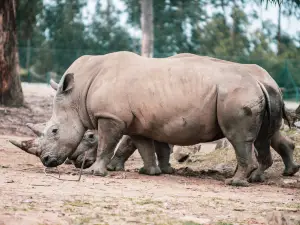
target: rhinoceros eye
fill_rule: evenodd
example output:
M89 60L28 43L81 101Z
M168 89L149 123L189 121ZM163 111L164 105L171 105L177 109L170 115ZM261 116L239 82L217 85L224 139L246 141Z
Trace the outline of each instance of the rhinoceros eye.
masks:
M94 138L94 134L89 134L88 137L89 139L93 139Z
M53 134L57 134L58 130L58 128L53 128L52 131Z

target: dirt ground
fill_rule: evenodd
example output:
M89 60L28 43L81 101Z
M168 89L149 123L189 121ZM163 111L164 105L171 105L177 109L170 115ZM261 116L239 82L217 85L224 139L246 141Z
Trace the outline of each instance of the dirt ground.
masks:
M300 224L300 173L292 177L281 177L283 166L281 160L274 153L274 164L266 173L266 181L261 184L253 184L249 187L241 188L224 185L224 179L232 175L235 164L233 149L222 149L205 155L197 154L191 157L184 163L178 164L172 157L172 165L177 169L174 175L149 176L137 174L137 170L143 165L141 159L137 152L127 162L125 172L111 172L108 177L95 177L86 170L80 182L59 180L45 175L42 163L34 156L29 155L9 144L8 139L25 139L32 135L31 131L24 126L28 122L36 123L47 121L51 115L53 92L49 86L23 83L23 89L28 106L18 109L0 108L0 224L35 224L39 225L46 224L134 224L182 224L186 225L207 224L227 225L234 224ZM63 165L58 168L63 179L78 179L78 170L71 165ZM295 156L300 164L300 147L296 147ZM297 132L288 131L289 135L298 142ZM57 171L52 169L52 175L58 176Z

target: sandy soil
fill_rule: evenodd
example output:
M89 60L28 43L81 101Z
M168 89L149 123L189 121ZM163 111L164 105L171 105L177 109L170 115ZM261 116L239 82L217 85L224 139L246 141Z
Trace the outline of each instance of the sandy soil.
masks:
M262 184L254 184L246 188L233 187L224 185L224 179L232 175L235 164L234 155L232 149L224 149L203 155L195 155L186 162L181 164L177 163L172 158L172 164L176 169L176 173L172 175L149 176L137 174L137 170L142 164L140 157L137 152L130 158L126 165L127 172L112 172L109 176L104 178L93 176L86 170L80 182L59 180L45 175L42 163L35 157L27 154L9 144L8 139L25 139L33 135L24 125L28 122L44 122L50 118L53 92L50 88L44 85L23 84L27 107L18 109L0 108L0 225L5 224L128 224L182 224L186 225L207 224L227 225L232 224L300 224L300 173L293 177L284 178L280 174L283 168L282 163L278 156L274 155L274 164L266 173L267 180ZM78 179L78 170L71 165L64 165L59 168L62 179ZM300 151L297 147L295 155L299 163ZM276 220L288 220L289 223L275 223ZM58 176L57 171L52 169L52 175Z

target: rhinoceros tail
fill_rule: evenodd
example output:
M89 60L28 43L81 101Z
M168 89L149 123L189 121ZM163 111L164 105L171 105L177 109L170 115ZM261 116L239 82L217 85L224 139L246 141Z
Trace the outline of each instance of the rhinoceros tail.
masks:
M270 136L272 132L271 133L272 127L272 120L271 122L272 118L271 113L272 111L271 106L271 102L270 97L268 93L268 92L265 87L261 82L257 80L258 83L264 95L266 102L266 109L268 117L269 122L268 133L268 137Z
M283 119L287 121L289 127L291 130L291 124L289 119L287 115L286 106L285 108L285 104L283 101L282 111Z

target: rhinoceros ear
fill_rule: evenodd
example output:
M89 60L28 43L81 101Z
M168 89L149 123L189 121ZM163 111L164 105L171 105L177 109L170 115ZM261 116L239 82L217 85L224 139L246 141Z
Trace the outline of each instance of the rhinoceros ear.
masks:
M71 90L74 86L74 74L72 73L68 73L64 75L61 80L60 85L60 91L62 92L66 92Z
M52 79L51 78L50 83L51 86L56 92L58 88L58 84Z

